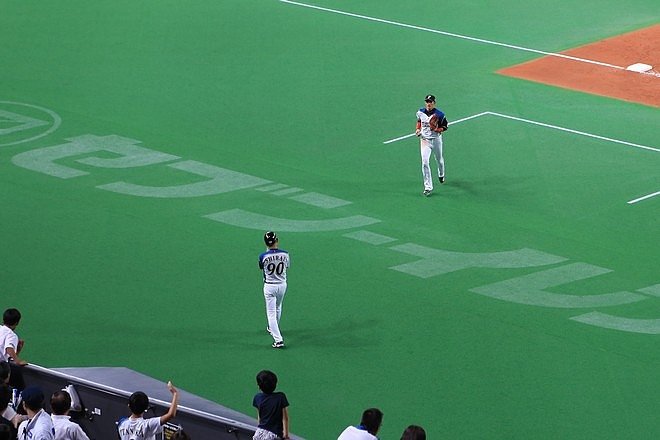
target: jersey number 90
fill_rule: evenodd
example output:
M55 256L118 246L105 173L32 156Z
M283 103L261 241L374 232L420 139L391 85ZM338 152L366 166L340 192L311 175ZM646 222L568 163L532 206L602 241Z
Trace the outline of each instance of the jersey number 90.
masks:
M276 264L271 262L266 266L266 270L269 275L273 275L275 273L278 275L282 275L285 267L283 262L280 262Z

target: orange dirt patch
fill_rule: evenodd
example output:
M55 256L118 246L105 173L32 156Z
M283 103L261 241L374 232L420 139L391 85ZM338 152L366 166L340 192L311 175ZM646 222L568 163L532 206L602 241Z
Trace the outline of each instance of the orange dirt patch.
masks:
M643 63L653 66L655 72L660 71L660 25L655 25L648 28L610 38L563 52L561 54L622 67L621 69L553 56L548 56L532 61L499 70L500 74L552 85L560 87L652 106L660 108L660 76L629 71L624 68L636 63Z

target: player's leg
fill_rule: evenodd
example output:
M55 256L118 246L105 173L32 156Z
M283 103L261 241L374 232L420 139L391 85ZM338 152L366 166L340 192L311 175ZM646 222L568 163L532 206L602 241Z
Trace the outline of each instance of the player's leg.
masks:
M432 149L431 142L422 138L420 141L420 150L422 166L422 172L424 187L425 192L433 190L432 177L430 167L430 157L432 153Z
M275 294L277 285L268 284L264 284L264 295L266 307L266 312L269 330L275 342L282 341L282 339L279 328L277 316L277 298Z
M437 163L438 169L437 168L438 173L438 177L441 183L444 183L445 171L444 159L443 154L443 141L441 136L433 141L433 152Z
M282 336L282 332L280 329L280 319L282 316L282 304L284 301L284 296L286 293L286 284L279 284L277 291L275 294L275 316L277 320L277 329L280 335L280 339L275 339L275 342L284 342L284 336Z
M278 286L279 288L276 295L277 302L276 303L276 315L278 324L279 324L281 317L283 300L286 292L286 284L282 284Z

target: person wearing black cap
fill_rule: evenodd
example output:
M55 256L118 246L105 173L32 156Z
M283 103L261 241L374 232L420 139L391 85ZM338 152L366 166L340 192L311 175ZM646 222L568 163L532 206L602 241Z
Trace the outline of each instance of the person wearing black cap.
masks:
M22 403L23 407L27 414L28 420L22 422L18 429L19 439L42 440L54 440L54 427L50 416L43 410L44 400L44 393L39 387L31 386L24 389L21 394Z
M289 266L289 256L288 252L278 248L279 240L276 234L271 231L267 231L264 236L264 241L267 247L267 251L259 255L259 267L262 271L264 284L263 291L266 307L266 312L268 324L267 331L274 339L272 346L274 348L284 348L284 342L280 330L279 325L282 309L282 304L287 288L287 270Z
M423 181L424 185L423 196L429 196L433 189L433 181L430 166L430 156L433 154L437 163L437 169L439 181L441 184L445 182L445 171L443 155L443 148L442 133L448 129L448 123L444 113L435 107L436 100L435 96L429 94L424 98L425 102L425 106L419 109L416 114L417 121L415 134L420 138L420 143Z

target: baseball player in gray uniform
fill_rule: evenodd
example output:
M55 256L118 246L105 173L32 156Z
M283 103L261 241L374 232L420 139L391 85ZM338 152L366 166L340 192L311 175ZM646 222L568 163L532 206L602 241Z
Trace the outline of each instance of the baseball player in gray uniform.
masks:
M443 148L442 133L447 130L448 123L444 113L435 107L436 99L434 95L427 95L425 98L425 107L421 108L416 112L417 122L415 134L420 138L420 143L422 166L422 171L424 187L423 196L429 196L433 189L432 175L430 167L430 157L433 152L437 165L438 178L441 184L445 182L445 171L443 155Z
M277 236L273 231L265 232L264 241L267 247L267 251L259 255L259 267L263 273L264 284L263 291L265 299L267 320L268 324L267 330L274 339L272 346L274 348L284 348L284 343L283 338L280 332L279 323L281 316L282 304L287 288L287 270L290 264L289 253L278 248L279 241Z

